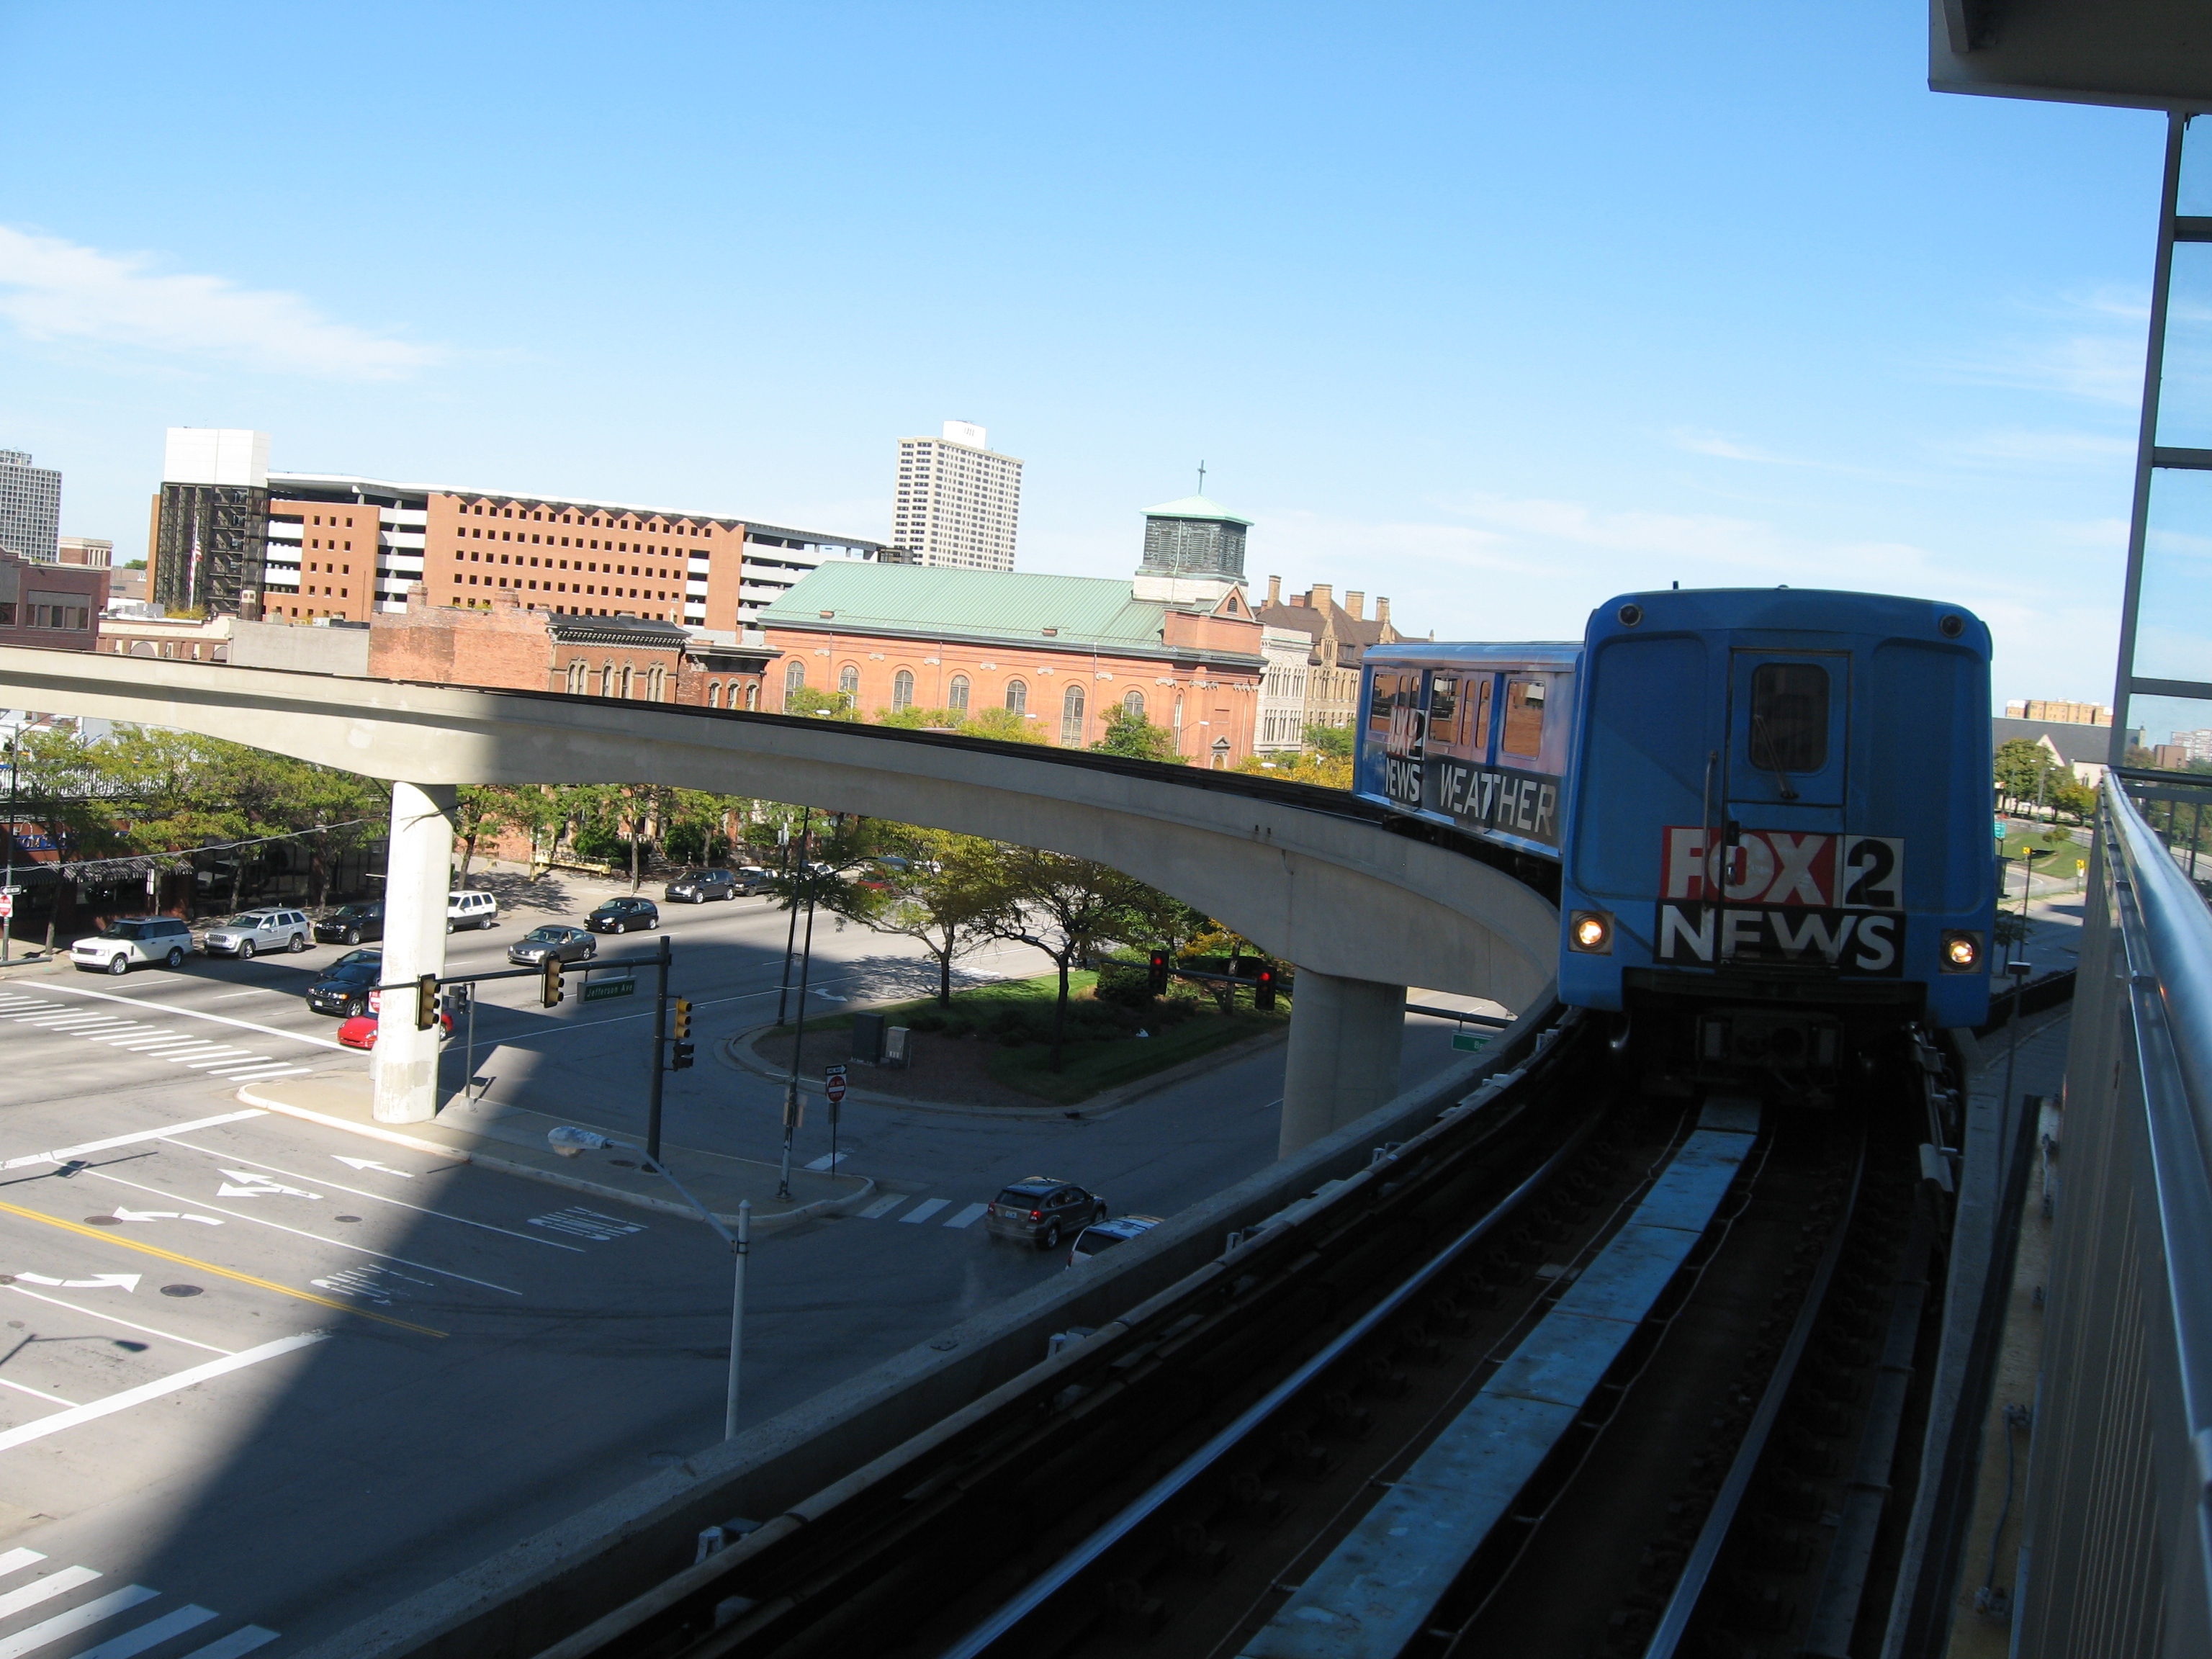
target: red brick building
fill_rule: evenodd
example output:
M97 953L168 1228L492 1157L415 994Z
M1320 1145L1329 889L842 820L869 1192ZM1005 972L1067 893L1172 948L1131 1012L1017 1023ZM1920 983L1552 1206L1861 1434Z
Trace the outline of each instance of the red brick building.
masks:
M0 549L0 643L92 651L96 647L100 615L106 601L108 571L95 567L34 562Z

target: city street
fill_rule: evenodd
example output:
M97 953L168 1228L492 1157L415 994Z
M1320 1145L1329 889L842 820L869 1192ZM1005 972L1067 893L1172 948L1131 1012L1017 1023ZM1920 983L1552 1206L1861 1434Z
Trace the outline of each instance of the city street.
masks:
M15 1082L0 1122L0 1653L215 1658L301 1648L718 1439L726 1357L730 1259L706 1227L251 1108L237 1094L254 1080L365 1068L300 997L338 945L308 952L101 975L31 969L0 981L0 1065ZM975 1224L980 1205L1012 1177L1048 1172L1101 1191L1116 1211L1168 1215L1273 1158L1284 1049L1279 1042L1188 1075L1102 1116L1019 1116L846 1102L841 1166L880 1185L864 1215L811 1222L763 1240L752 1257L743 1420L757 1422L1049 1274L1065 1260L993 1243ZM781 1088L720 1058L720 1041L773 1020L787 917L756 901L662 909L678 992L696 1004L700 1065L668 1079L666 1139L678 1173L684 1146L774 1158ZM651 1005L644 997L588 1004L544 1010L530 979L489 985L477 1010L477 1068L489 1097L617 1130L641 1129ZM929 989L934 971L904 945L822 918L815 933L813 1011ZM453 937L449 972L501 967L510 941L541 921L571 921L617 887L571 878L536 887L495 878L508 908L496 929ZM1449 1022L1408 1019L1407 1081L1450 1060ZM969 976L1037 971L1033 952L971 957ZM828 1155L818 1109L799 1133L799 1162ZM657 948L642 933L600 941L610 957ZM447 1051L448 1091L462 1078L459 1037Z

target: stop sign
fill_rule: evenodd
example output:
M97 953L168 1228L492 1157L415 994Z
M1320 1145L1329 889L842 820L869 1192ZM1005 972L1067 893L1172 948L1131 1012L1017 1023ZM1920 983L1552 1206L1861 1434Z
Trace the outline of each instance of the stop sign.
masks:
M843 1068L840 1066L825 1068L824 1092L833 1104L841 1103L847 1091L846 1074Z

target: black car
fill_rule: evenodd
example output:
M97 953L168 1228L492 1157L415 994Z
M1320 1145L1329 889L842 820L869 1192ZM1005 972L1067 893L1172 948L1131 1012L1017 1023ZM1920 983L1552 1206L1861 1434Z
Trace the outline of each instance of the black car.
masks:
M560 925L548 925L535 928L512 945L507 952L510 961L524 965L538 965L550 953L566 962L586 961L596 955L596 939L580 929Z
M658 908L652 901L641 897L626 896L610 900L592 911L586 919L586 925L591 931L605 933L625 933L636 929L651 929L659 927Z
M735 900L741 890L735 872L722 867L690 871L670 881L664 889L665 901L696 903L721 900Z
M1013 1239L1047 1251L1056 1249L1063 1237L1109 1216L1108 1206L1103 1197L1053 1177L1031 1176L1007 1187L988 1205L984 1219L987 1232L993 1237Z
M363 954L361 958L342 962L331 967L307 992L307 1005L316 1012L340 1018L349 1018L368 1013L369 993L380 983L383 968L380 958Z
M384 927L384 904L382 901L349 903L313 923L313 935L318 942L354 945L381 939Z

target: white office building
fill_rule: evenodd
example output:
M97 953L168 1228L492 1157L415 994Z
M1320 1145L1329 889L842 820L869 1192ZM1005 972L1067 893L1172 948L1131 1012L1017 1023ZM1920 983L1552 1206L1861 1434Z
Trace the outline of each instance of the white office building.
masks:
M62 476L58 471L34 466L28 453L0 449L0 547L33 562L54 563L58 557L59 507Z
M922 564L998 571L1013 569L1023 461L988 449L985 428L966 422L946 421L940 438L914 437L900 439L891 543Z

